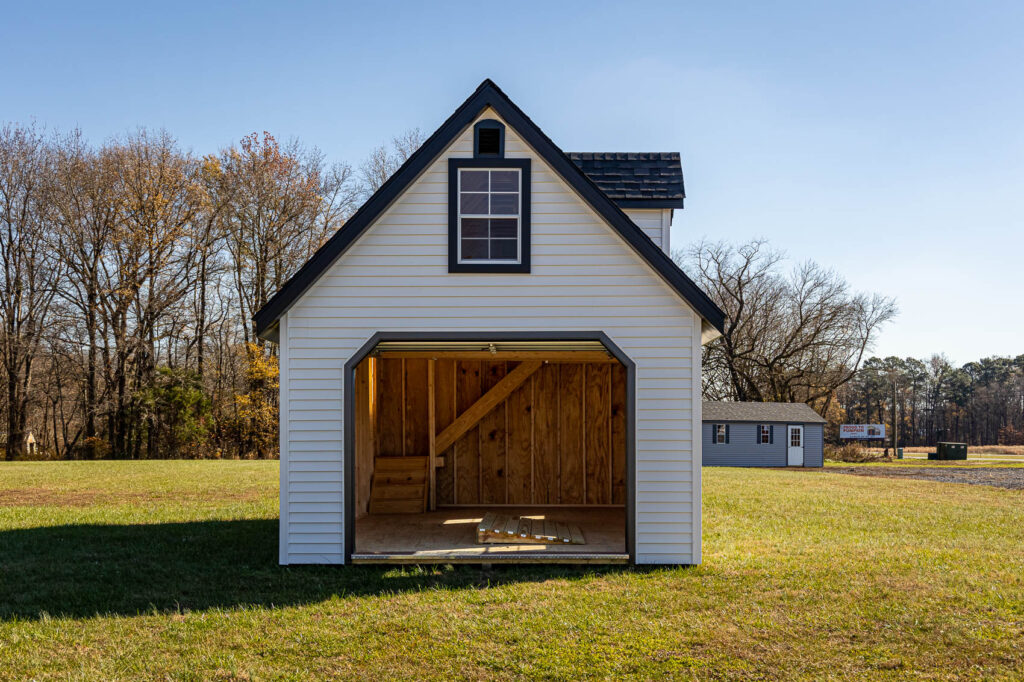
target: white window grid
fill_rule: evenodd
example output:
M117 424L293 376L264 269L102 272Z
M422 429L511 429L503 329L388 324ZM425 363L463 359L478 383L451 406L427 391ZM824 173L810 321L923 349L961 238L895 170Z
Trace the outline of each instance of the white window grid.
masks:
M494 168L460 168L458 172L458 185L457 197L458 204L457 235L458 263L519 264L522 260L522 199L523 181L521 168L496 167ZM463 259L462 250L463 243L462 228L462 222L464 218L516 220L516 249L517 255L515 259ZM488 172L488 188L487 192L479 191L467 191L466 194L508 195L517 194L517 211L515 215L507 214L495 214L491 212L483 214L462 213L462 180L463 172L478 172L483 171ZM504 191L494 192L490 190L490 173L495 171L511 171L517 173L518 183L518 190L514 192ZM489 235L486 240L489 244L492 239Z

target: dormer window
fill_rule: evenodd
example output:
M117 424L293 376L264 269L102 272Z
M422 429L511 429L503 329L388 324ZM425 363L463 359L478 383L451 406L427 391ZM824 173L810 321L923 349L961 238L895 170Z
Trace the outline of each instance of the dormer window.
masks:
M449 159L449 272L530 272L530 159L478 159Z

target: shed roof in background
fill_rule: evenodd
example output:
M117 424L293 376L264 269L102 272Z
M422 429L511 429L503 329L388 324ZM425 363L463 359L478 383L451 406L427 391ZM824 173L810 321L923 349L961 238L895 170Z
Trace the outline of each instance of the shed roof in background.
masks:
M680 156L678 152L567 152L568 157L610 198L620 207L631 208L683 208L685 193Z
M809 406L803 403L763 402L704 402L702 420L706 422L713 421L773 422L812 423L824 423L827 421L819 415Z

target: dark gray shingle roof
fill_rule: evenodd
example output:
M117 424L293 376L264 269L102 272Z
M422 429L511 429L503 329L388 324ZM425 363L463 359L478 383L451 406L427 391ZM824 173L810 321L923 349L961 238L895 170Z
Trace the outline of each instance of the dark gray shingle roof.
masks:
M623 152L569 152L568 156L605 194L621 206L636 207L648 205L665 208L682 208L685 194L680 157L678 152L653 152L645 153Z
M754 422L826 423L826 421L809 406L803 403L762 402L704 402L702 418L705 422L733 421Z

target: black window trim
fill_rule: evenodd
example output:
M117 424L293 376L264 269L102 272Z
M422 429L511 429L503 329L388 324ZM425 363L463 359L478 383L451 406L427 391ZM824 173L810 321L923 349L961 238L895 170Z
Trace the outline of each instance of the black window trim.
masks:
M473 134L473 150L474 158L486 158L491 159L504 158L505 154L505 127L503 123L494 119L484 119L479 121L474 125ZM498 141L499 148L497 154L485 154L480 152L479 147L479 131L482 129L497 129L499 138Z
M530 182L531 159L508 159L491 157L479 158L450 158L448 166L448 214L449 218L448 233L448 273L529 273L531 245L530 232ZM521 174L519 247L520 263L489 263L484 261L469 263L460 263L458 257L459 223L458 208L458 171L465 168L485 169L490 168L512 168L519 169Z

